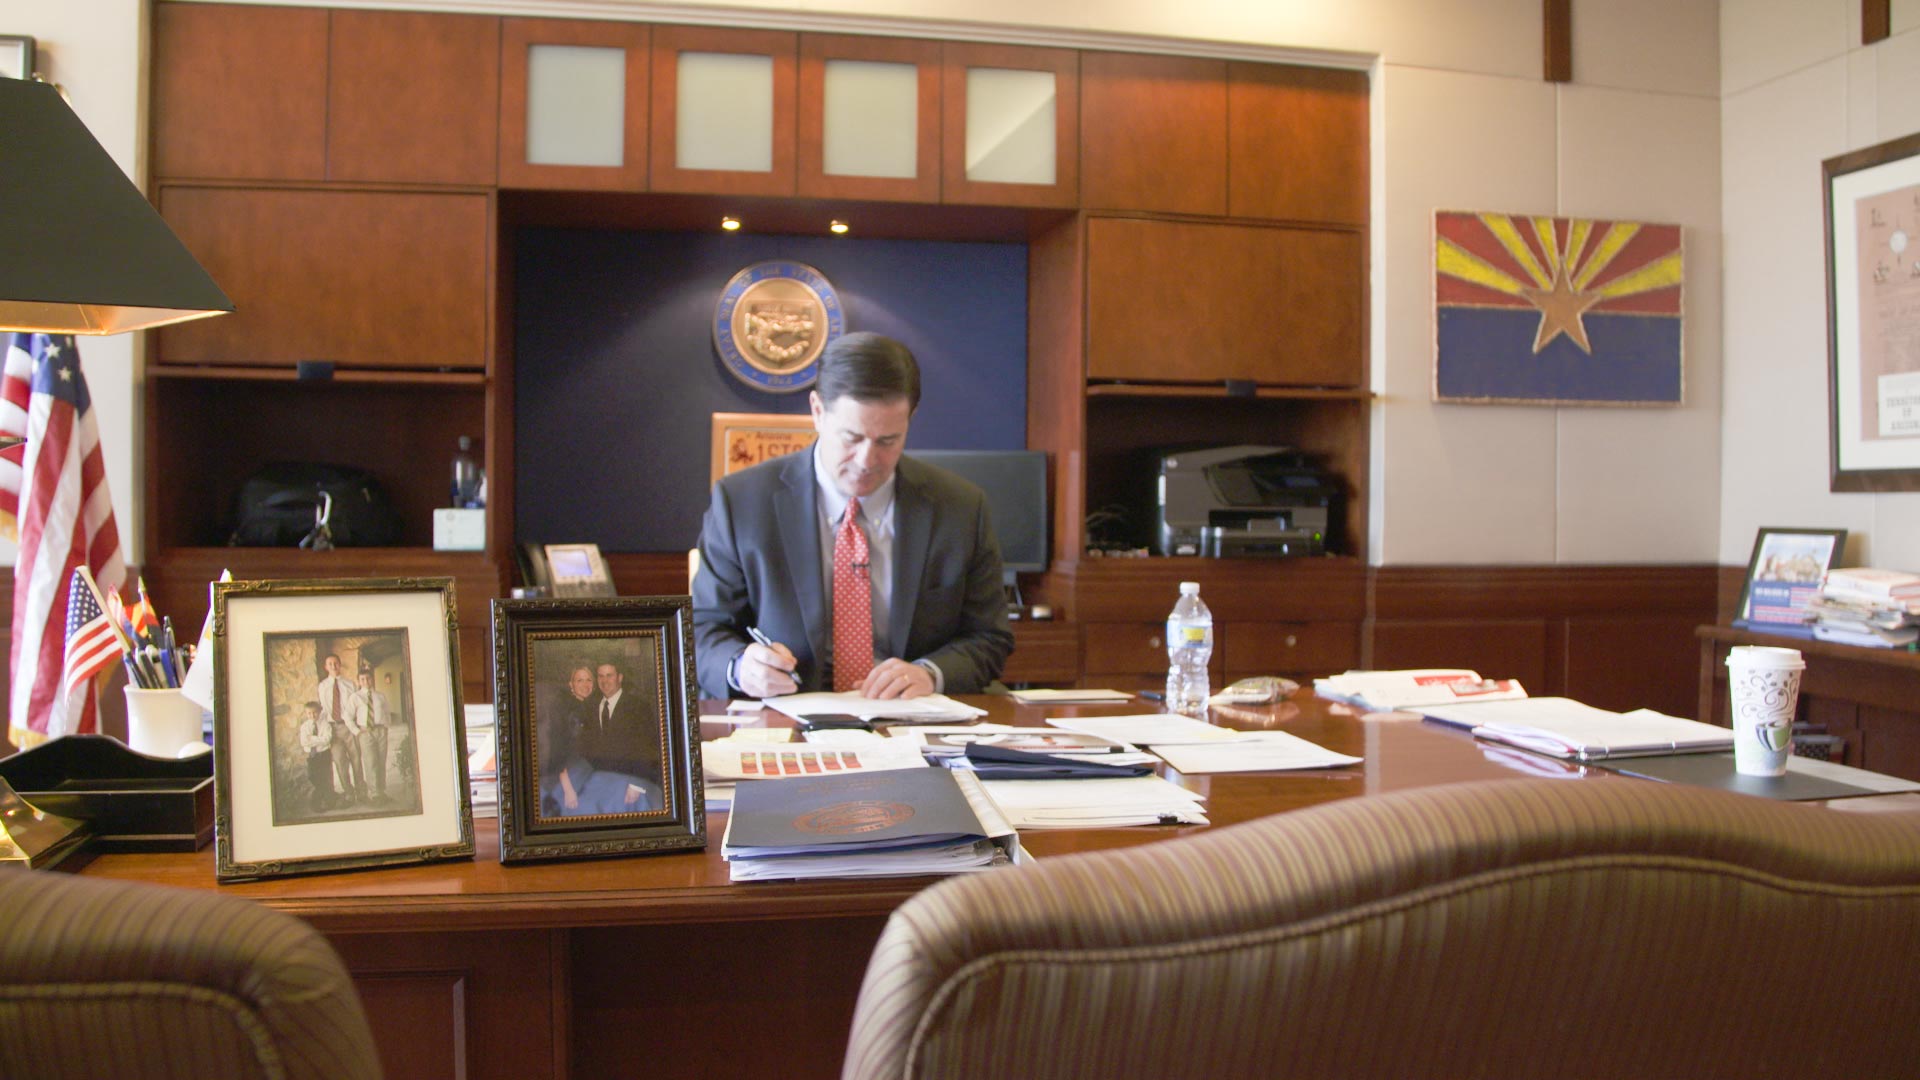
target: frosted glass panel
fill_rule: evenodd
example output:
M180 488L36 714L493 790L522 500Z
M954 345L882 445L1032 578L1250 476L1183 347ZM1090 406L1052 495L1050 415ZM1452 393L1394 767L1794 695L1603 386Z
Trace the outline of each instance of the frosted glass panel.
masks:
M839 60L828 60L824 68L824 127L823 170L825 174L912 179L917 174L918 69L914 64Z
M1041 184L1055 184L1055 75L1051 72L986 68L968 68L966 86L965 178L972 181Z
M527 161L534 164L562 165L621 166L624 158L626 52L623 48L538 45L528 47Z
M676 168L768 172L772 170L773 58L766 56L715 53L681 52L677 60Z

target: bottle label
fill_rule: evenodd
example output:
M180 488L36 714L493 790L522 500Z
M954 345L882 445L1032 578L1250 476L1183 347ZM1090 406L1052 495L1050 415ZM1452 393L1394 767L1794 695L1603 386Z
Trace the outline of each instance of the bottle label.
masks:
M1207 638L1210 628L1205 626L1187 626L1180 629L1180 637L1185 641L1191 643L1203 643Z

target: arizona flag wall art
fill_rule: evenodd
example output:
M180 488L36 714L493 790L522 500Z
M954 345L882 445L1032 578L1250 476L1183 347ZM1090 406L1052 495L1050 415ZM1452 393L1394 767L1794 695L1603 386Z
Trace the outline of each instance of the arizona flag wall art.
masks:
M1435 215L1435 401L1618 405L1677 405L1683 400L1682 235L1680 226L1555 217L1438 211Z

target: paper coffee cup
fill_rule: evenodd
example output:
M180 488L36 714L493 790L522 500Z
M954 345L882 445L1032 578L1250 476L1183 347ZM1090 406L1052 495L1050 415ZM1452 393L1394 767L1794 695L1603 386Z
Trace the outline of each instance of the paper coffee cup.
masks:
M1779 776L1785 773L1799 686L1806 663L1797 649L1763 646L1737 646L1730 649L1727 659L1737 773L1746 775Z

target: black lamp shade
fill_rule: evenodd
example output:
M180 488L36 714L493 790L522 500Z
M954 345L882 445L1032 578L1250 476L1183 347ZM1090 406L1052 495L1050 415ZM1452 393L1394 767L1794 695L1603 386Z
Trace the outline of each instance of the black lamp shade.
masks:
M81 334L114 334L233 311L230 301L49 83L0 78L0 329Z

